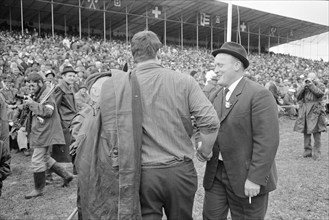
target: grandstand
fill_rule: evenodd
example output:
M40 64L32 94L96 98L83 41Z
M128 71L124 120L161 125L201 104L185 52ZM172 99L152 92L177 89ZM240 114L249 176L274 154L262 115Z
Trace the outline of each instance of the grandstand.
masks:
M212 0L157 0L153 1L149 0L24 0L2 0L0 4L1 11L0 22L8 25L10 29L19 28L23 33L26 28L35 28L40 33L47 31L51 33L75 34L81 37L95 35L101 35L105 41L115 37L124 39L128 42L133 34L141 30L148 29L157 33L165 44L170 43L176 44L182 47L187 46L206 47L210 49L216 48L226 41L228 17L228 3ZM271 47L323 33L329 31L327 26L285 17L239 6L232 6L232 41L240 42L250 51L267 52Z

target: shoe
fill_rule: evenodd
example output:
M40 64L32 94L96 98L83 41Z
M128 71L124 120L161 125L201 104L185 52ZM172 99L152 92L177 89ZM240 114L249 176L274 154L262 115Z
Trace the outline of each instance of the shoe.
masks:
M312 157L312 151L308 150L305 150L303 154L304 159L305 158L310 157Z
M26 200L27 199L33 198L35 197L42 196L45 186L45 172L36 172L38 173L33 173L34 179L34 186L35 188L29 193L24 196Z
M50 169L50 170L58 175L63 178L63 183L62 187L68 186L68 185L73 179L73 175L65 170L65 169L56 162Z

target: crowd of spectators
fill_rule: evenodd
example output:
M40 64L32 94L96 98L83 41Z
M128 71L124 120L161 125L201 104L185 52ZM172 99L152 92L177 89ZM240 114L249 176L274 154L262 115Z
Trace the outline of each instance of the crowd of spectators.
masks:
M80 89L85 88L84 82L87 77L96 72L103 72L112 69L132 69L134 64L130 49L130 45L119 40L104 41L95 37L86 38L80 39L75 36L67 36L55 35L54 38L47 35L40 37L37 32L28 32L23 35L19 32L4 30L0 30L0 77L1 81L0 88L10 108L20 101L15 99L15 94L28 95L29 89L25 82L26 77L32 72L36 72L43 76L48 84L55 84L60 78L60 73L65 66L71 66L78 72L76 83L74 89L77 94ZM319 79L326 85L328 98L329 62L312 60L288 55L269 53L264 54L249 54L250 66L247 70L247 77L265 86L267 83L274 82L278 89L278 95L282 105L284 96L290 91L296 91L309 72L313 72L317 73ZM213 58L210 51L204 48L185 47L182 49L178 46L172 45L168 45L161 48L159 57L163 66L184 73L193 75L202 88L206 83L208 73L214 69ZM12 116L9 120L14 120Z

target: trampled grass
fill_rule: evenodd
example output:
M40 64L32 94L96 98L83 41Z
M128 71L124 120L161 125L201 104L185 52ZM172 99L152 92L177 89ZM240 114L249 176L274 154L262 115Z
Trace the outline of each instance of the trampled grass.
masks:
M314 161L310 158L303 158L303 135L292 131L294 122L286 118L280 118L280 144L276 159L279 178L278 189L271 193L266 220L278 219L287 220L295 219L324 220L329 219L329 190L328 133L322 133L322 157L320 161ZM28 200L24 200L24 195L33 188L32 173L30 167L30 157L26 157L21 153L16 154L12 154L12 175L5 180L3 190L2 197L0 197L0 220L64 220L69 216L76 206L76 189L77 179L73 180L69 187L61 188L61 179L55 175L55 183L51 185L47 185L44 196ZM205 166L206 165L195 160L195 165L198 172L199 180L199 187L195 199L193 214L195 220L202 219L202 208L204 191L202 187L202 182ZM72 171L72 164L64 164L69 171ZM76 220L77 216L73 217Z

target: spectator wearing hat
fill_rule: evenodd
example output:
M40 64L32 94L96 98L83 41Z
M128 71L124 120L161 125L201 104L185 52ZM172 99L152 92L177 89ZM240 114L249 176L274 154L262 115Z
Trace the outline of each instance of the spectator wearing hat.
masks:
M92 101L88 93L87 92L87 86L85 84L81 84L79 87L79 91L78 92L74 94L74 96L77 106L77 111L81 111L83 109L87 106L92 104Z
M242 45L231 42L225 42L219 50L215 50L212 54L215 58L215 72L218 77L218 84L224 87L216 96L213 103L219 117L221 125L219 130L217 139L213 147L212 157L207 163L203 185L205 189L205 193L203 211L203 219L226 219L229 209L233 220L240 219L264 219L267 209L269 192L276 188L277 178L277 173L275 163L275 157L279 143L279 132L277 107L272 94L262 86L244 77L245 69L249 67L249 62L246 51Z
M55 76L56 78L56 76L53 70L48 70L45 72L45 76L46 80L48 80L50 83L57 84L56 80Z
M69 132L69 126L72 119L77 112L77 108L76 103L74 96L74 92L72 87L75 81L77 72L70 66L65 66L61 74L62 78L59 82L54 92L56 103L61 120L61 123L65 138L66 145L61 147L61 149L57 147L53 148L53 156L57 161L62 162L70 162L71 160L69 156L69 146L71 143L71 136Z

